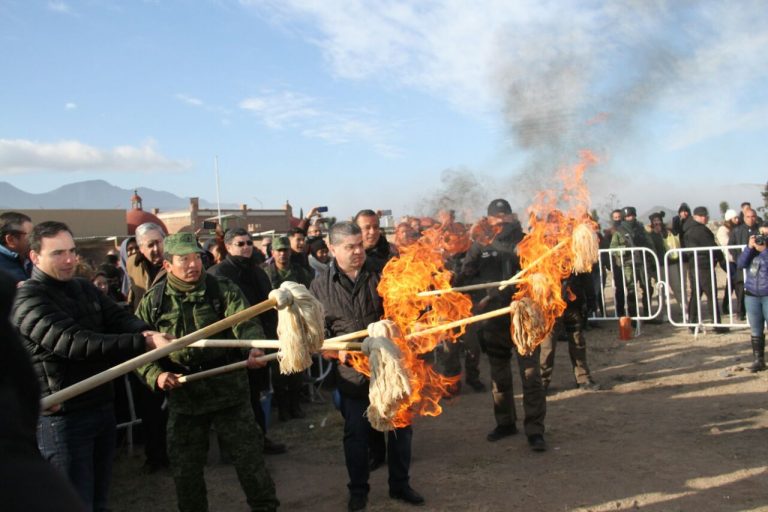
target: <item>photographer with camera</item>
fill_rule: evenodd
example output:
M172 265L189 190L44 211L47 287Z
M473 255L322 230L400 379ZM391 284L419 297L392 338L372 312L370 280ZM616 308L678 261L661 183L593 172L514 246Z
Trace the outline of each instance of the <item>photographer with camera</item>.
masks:
M765 370L765 328L768 317L768 252L766 248L768 240L768 220L759 227L759 233L750 237L748 244L738 259L738 270L746 269L745 292L745 304L751 332L751 343L754 356L754 361L749 370L754 373Z

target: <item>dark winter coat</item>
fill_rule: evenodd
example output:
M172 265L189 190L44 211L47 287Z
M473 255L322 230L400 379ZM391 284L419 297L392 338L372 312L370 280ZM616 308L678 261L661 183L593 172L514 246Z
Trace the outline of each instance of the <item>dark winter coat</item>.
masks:
M746 269L745 289L747 294L760 297L768 296L768 249L759 252L753 248L746 247L740 256L737 264L739 270Z
M714 234L706 225L694 220L683 225L683 235L681 239L682 245L686 248L695 248L718 247ZM712 260L710 260L710 253L706 251L702 251L698 252L696 257L699 268L711 268L710 262L723 264L725 259L722 251L718 250L712 252ZM685 261L693 262L691 253L683 253Z
M29 278L30 272L28 259L24 264L19 258L18 254L8 249L7 247L0 245L0 271L4 272L13 278L15 283L16 282L24 281Z
M30 355L44 396L51 394L144 352L146 347L144 337L141 332L150 329L146 323L129 313L103 294L86 279L76 278L69 281L60 281L35 268L30 279L19 289L15 300L12 319L22 338L24 346ZM113 400L113 384L110 382L62 403L61 414L76 410L95 407Z
M366 259L370 268L376 272L381 273L384 267L391 257L397 256L397 249L391 244L387 240L385 236L382 233L377 243L375 246L366 250Z
M272 288L269 276L257 263L257 258L246 259L246 258L227 255L225 260L207 270L210 275L227 278L236 284L243 293L249 305L257 304L268 299L268 295ZM272 309L258 316L267 339L277 339L277 311Z
M377 291L380 278L367 260L354 282L336 267L336 263L333 259L329 268L318 275L312 282L310 290L323 305L325 310L325 325L328 336L331 337L366 329L369 324L381 320L384 314L383 301ZM338 367L338 387L340 392L347 396L357 398L368 398L368 378L348 366L341 364Z

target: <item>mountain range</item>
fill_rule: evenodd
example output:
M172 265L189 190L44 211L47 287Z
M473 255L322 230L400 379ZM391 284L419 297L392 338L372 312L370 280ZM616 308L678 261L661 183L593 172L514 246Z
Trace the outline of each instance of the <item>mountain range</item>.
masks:
M0 209L130 209L134 190L117 187L103 180L88 180L65 185L51 191L43 193L28 193L7 182L0 182ZM144 210L150 211L154 208L158 208L162 211L187 209L189 205L189 198L178 196L168 192L156 190L140 186L136 191L142 200ZM214 208L216 204L200 199L199 204L201 208ZM237 208L232 204L222 204L222 208Z

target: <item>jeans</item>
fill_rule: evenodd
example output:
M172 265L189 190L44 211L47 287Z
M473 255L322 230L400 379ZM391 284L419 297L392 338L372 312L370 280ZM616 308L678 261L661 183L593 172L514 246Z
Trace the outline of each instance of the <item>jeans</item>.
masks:
M91 409L76 411L60 415L41 416L37 423L38 446L43 457L65 474L88 509L95 512L108 510L108 496L116 437L116 424L112 402Z
M350 480L348 486L350 494L367 495L369 490L369 446L372 428L365 415L369 403L367 399L352 398L341 394L341 411L345 420L343 440L346 464ZM387 460L389 471L389 487L391 491L399 491L409 486L409 471L411 456L412 427L408 426L387 433Z
M752 336L762 336L768 320L768 296L756 297L758 296L745 295L745 305Z

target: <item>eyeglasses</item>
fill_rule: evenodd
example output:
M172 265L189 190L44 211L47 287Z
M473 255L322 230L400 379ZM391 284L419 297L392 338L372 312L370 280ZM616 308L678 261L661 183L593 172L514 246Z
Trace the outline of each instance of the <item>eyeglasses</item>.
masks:
M252 240L248 240L246 241L239 241L234 243L234 245L238 247L249 246L253 246L253 242Z

